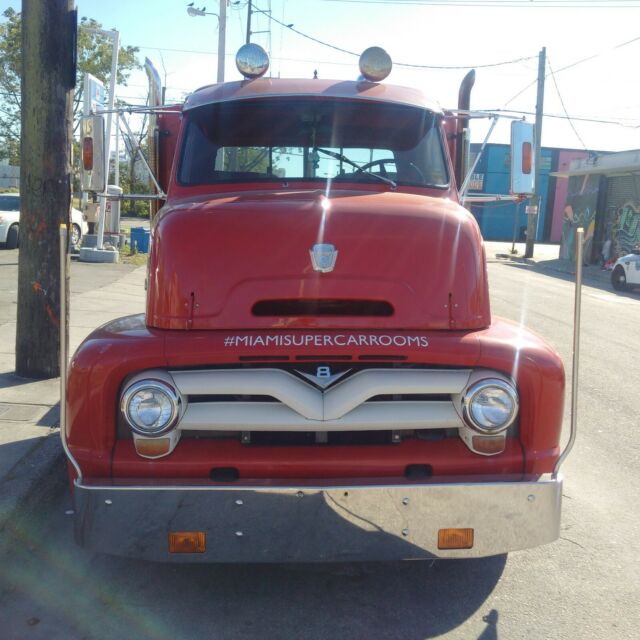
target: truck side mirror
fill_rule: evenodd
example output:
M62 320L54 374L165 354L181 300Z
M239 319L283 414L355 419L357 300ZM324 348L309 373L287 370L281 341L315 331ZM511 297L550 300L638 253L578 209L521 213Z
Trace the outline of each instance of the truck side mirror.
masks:
M521 121L512 121L511 126L511 193L515 195L527 196L534 193L535 179L535 162L534 151L535 137L534 125Z
M100 115L83 117L81 121L81 191L104 192L106 185L105 140L105 133L104 118Z

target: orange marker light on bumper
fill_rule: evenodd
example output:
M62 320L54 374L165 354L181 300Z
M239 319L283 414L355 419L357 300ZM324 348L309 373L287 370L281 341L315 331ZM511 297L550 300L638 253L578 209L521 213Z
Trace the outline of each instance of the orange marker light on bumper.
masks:
M474 539L474 529L470 528L448 528L438 530L438 549L469 549L473 547Z
M477 453L488 455L495 455L503 452L506 444L506 438L504 434L496 436L473 436L472 443L473 450Z
M204 553L206 550L206 537L205 532L169 532L169 553Z
M150 458L160 457L166 455L171 450L171 442L170 438L139 438L135 438L135 445L136 451L139 455Z

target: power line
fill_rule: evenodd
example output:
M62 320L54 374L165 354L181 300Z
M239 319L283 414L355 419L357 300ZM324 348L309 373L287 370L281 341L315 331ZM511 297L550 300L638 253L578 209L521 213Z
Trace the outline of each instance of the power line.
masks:
M636 0L414 0L323 0L327 2L335 2L351 4L386 5L425 6L448 7L485 8L506 8L547 9L551 8L578 9L609 9L613 8L626 9L640 8L640 2Z
M622 43L615 45L609 49L587 57L565 66L557 70L557 73L567 70L582 63L598 57L606 53L626 46L640 40L640 36L631 39Z
M578 132L574 124L572 119L569 115L567 110L562 96L559 89L554 72L549 59L547 57L547 62L555 88L563 110L572 129L585 150L585 151L589 151L586 146L582 138Z
M560 115L560 114L545 113L542 115L546 118L561 119L570 119L576 121L587 122L597 124L615 125L627 128L636 129L640 127L640 125L631 124L631 122L638 122L640 119L626 119L630 122L623 122L623 119L615 120L600 118L591 118L579 116ZM486 111L492 113L499 113L525 115L535 115L535 111L516 110L500 108L498 109L483 109L480 111Z
M556 73L559 73L565 71L574 67L602 56L611 51L622 48L638 41L640 41L640 36L639 36L618 44L599 52L573 62L557 70ZM537 83L537 79L528 84L511 98L503 105L503 108L509 105L517 98ZM545 81L546 79L549 74L545 75Z
M393 62L394 66L402 66L412 68L451 70L494 67L518 63L531 60L537 58L537 56L530 56L507 61L482 65L465 66L440 66ZM197 50L140 45L134 45L139 49L144 49L158 51L203 55L216 56L215 52L203 50ZM271 60L279 60L299 62L307 62L317 64L324 64L340 66L352 66L351 63L332 61L312 60L296 58L278 57L274 56ZM350 55L359 57L360 54L338 48L306 35L290 27L288 28L325 46L333 48ZM226 53L224 57L235 57L234 53ZM273 18L277 23L281 22Z
M429 69L473 69L494 67L518 63L530 60L537 56L530 56L528 57L521 57L513 60L503 61L495 63L470 65L429 65L399 62L394 61L394 65L403 67ZM359 57L360 54L329 43L309 35L293 27L293 25L286 24L274 17L269 13L257 7L253 7L255 12L264 14L272 21L302 37L321 45L349 55Z

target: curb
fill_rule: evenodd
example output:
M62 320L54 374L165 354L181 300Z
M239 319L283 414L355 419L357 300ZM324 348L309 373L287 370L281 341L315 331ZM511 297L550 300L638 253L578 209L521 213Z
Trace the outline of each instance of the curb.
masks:
M502 253L496 253L494 261L501 264L509 264L527 266L539 272L549 272L562 274L572 281L575 280L576 273L569 268L559 264L545 264L545 261L537 261L519 256L514 256ZM583 271L583 282L587 282L604 285L609 285L611 277L609 270L605 272L600 270L593 272L588 271L589 265Z

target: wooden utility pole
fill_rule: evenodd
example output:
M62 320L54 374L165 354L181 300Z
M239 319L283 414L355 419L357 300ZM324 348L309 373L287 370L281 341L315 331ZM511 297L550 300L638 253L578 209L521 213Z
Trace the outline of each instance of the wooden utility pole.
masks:
M544 100L544 93L546 69L546 49L544 46L539 53L539 62L537 88L535 131L535 170L534 193L531 197L530 202L535 209L536 213L527 215L527 232L525 258L533 258L536 231L541 200L540 176L541 166L541 140Z
M59 225L69 225L71 201L71 176L72 104L75 82L76 30L77 18L73 0L23 0L22 5L21 160L20 183L21 197L16 355L16 373L25 377L50 378L59 376L60 300L60 257Z

